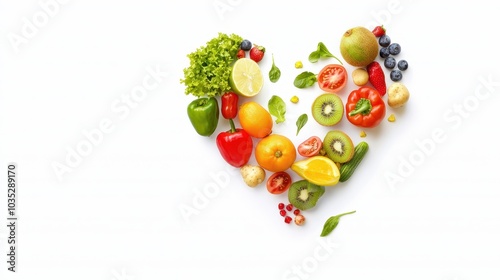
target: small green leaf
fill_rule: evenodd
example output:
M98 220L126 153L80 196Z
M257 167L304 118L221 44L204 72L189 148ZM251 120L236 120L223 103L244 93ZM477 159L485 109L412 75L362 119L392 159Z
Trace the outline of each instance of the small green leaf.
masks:
M299 132L304 126L307 123L308 119L308 115L304 113L305 114L300 115L297 120L296 122L297 130L296 134L297 136Z
M278 81L281 75L281 71L280 70L275 64L274 59L274 55L272 55L272 66L269 72L269 77L270 81L274 83Z
M318 52L320 53L321 57L334 57L333 54L330 53L328 49L324 44L325 43L319 42L318 45Z
M319 42L317 46L317 50L314 52L318 53L317 56L318 56L318 60L321 58L334 58L339 61L339 62L342 66L343 63L336 57L331 53L323 42Z
M308 71L305 71L301 73L294 79L294 86L298 88L304 88L312 86L317 81L316 74L313 73Z
M322 237L326 236L332 232L337 226L341 217L345 215L352 214L356 212L357 211L350 211L352 212L348 212L334 216L330 217L325 223L322 231L320 236Z
M308 60L312 63L316 63L320 58L321 57L321 53L318 51L314 51L309 55Z
M280 123L285 121L286 105L282 98L278 97L280 96L273 95L268 102L268 106L269 112L272 115L276 117L276 123Z

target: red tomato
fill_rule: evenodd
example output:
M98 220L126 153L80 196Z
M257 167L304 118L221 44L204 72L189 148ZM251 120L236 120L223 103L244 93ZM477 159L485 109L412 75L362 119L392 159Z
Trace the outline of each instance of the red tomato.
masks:
M315 136L311 136L311 137L305 140L305 141L298 145L298 153L302 156L307 157L311 157L319 154L320 151L322 147L322 141L319 137Z
M287 173L284 171L279 171L281 172L276 172L271 175L268 179L266 184L267 188L268 191L272 194L280 194L288 190L292 182L291 176Z
M329 64L324 67L319 73L317 79L319 87L324 91L334 93L338 92L346 86L348 78L348 74L346 70L342 65L336 64Z

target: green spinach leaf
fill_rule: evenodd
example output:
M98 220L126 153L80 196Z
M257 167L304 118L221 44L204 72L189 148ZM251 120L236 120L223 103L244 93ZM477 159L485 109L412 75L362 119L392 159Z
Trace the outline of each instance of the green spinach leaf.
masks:
M281 71L280 70L275 64L274 59L274 55L272 55L272 66L269 72L269 77L270 81L274 83L278 81L281 75Z
M342 62L330 52L326 46L323 42L319 42L317 46L317 49L310 54L309 56L309 60L311 63L315 63L316 62L321 58L334 58L339 61L340 64L342 64Z
M304 88L312 86L317 80L316 74L313 73L308 71L304 71L297 76L294 81L294 86L298 88Z
M334 216L330 217L325 223L321 234L320 236L322 237L326 236L332 232L337 226L341 217L345 215L352 214L356 212L357 211L350 211L352 212L348 212Z
M296 122L297 130L296 135L298 135L300 130L302 129L307 122L308 120L308 115L304 113L305 114L300 115L297 120Z
M270 114L276 117L276 123L281 123L285 121L286 105L282 98L278 97L280 96L273 95L268 102L268 107Z

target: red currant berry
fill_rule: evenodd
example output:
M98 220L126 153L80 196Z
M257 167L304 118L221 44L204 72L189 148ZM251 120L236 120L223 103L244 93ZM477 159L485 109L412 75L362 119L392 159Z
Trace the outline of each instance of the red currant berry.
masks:
M293 219L289 216L286 216L284 221L286 222L284 223L290 224L292 220Z
M293 215L299 215L300 213L300 209L295 209L293 213L295 214Z
M293 205L292 204L288 204L286 207L286 208L288 211L292 211L293 209Z
M280 209L280 215L284 217L286 216L286 212L283 208L281 211Z
M284 203L279 203L278 206L279 209L281 210L285 208L285 207Z

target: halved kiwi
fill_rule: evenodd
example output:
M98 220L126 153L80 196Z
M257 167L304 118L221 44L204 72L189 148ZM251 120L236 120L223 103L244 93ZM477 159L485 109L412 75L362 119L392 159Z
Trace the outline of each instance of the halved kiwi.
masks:
M312 105L312 115L315 120L320 124L326 126L332 126L336 124L342 120L344 113L344 108L343 103L340 97L333 93L324 93L316 97Z
M353 157L354 153L354 149L355 147L351 138L347 134L342 131L338 130L332 130L327 133L324 138L323 143L323 148L330 159L337 163L344 163L348 161Z
M288 191L288 195L289 201L295 207L301 210L306 210L314 207L319 199L325 192L325 187L316 185L311 183L306 180L300 180L293 183L290 187Z

